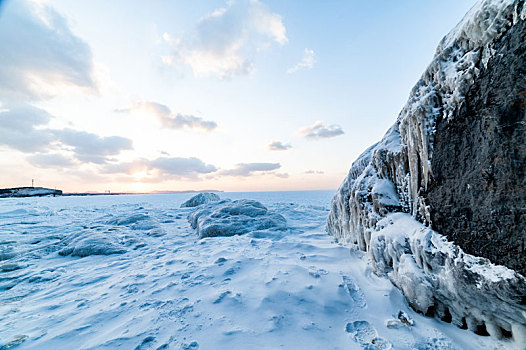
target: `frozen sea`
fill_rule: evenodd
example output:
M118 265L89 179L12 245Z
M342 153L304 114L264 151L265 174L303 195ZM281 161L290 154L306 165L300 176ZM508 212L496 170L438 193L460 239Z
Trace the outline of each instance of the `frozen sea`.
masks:
M76 197L12 198L0 200L0 349L346 349L504 349L505 345L443 322L416 314L389 281L373 274L363 253L337 243L324 230L332 191L221 193L221 198L257 200L286 218L288 230L282 231L262 230L239 236L198 239L186 218L195 209L179 207L193 194L164 194ZM415 323L411 326L400 322L397 316L401 310Z

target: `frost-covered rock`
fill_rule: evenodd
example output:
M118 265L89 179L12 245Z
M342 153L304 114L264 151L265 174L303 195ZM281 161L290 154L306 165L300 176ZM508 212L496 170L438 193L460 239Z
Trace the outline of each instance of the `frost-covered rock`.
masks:
M199 238L209 237L241 235L250 232L262 230L284 230L287 228L285 218L278 214L268 212L268 209L259 202L252 200L243 199L234 201L226 200L215 202L200 207L188 216L188 220L193 228L197 231Z
M101 255L122 254L126 252L126 250L108 234L89 230L76 236L66 239L67 245L66 247L59 251L59 255L66 256L68 255L80 257L84 257L92 255Z
M206 193L201 193L194 196L185 202L181 205L181 208L188 207L195 207L200 205L218 201L220 200L220 198L217 194L209 192L204 192Z
M526 5L520 0L486 0L476 4L455 29L442 40L433 60L411 92L409 100L396 121L380 142L367 149L353 164L348 175L333 198L326 229L339 240L356 245L370 256L375 272L380 275L386 275L401 289L411 305L420 312L438 317L479 333L514 339L519 347L526 346L526 278L506 267L493 264L489 259L522 272L526 271L525 237L526 221L525 171L526 157L525 143L526 107L524 92L526 88Z

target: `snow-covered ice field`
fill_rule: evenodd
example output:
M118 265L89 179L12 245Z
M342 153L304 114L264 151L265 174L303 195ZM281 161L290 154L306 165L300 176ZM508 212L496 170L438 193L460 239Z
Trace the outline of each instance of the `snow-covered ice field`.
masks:
M505 345L446 323L419 315L410 309L400 293L388 280L372 274L363 253L335 243L324 228L332 192L328 191L296 192L222 193L221 198L258 200L272 211L286 217L288 229L283 231L264 230L231 237L198 238L186 218L196 208L179 208L193 194L178 194L0 199L0 349L285 349L506 349ZM402 323L397 316L402 310L414 323L413 327Z

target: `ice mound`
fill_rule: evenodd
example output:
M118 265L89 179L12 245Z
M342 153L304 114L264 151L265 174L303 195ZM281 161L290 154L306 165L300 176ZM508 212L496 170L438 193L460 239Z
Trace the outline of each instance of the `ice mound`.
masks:
M92 255L102 255L121 254L127 252L115 239L108 235L100 232L89 231L65 241L69 241L66 247L59 251L59 255L66 256L68 255L80 257L86 257Z
M281 215L274 213L269 213L267 208L259 202L252 200L243 199L233 201L227 200L211 203L201 207L193 212L188 216L188 220L193 228L197 231L199 238L210 237L240 235L259 230L285 230L287 227L285 218Z
M107 224L121 226L126 226L133 230L143 231L147 231L147 235L158 237L164 235L165 233L160 226L159 222L147 214L143 213L134 214L120 217L113 218L106 221Z
M208 203L220 201L220 197L217 194L213 193L208 192L204 193L201 193L192 197L181 205L181 208L188 207L195 207L204 204L208 204Z

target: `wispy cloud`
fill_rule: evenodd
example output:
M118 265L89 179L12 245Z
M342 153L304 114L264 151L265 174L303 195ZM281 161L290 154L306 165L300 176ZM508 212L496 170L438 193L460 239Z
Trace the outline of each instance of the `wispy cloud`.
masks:
M335 124L326 126L324 124L322 121L316 121L313 125L302 128L298 132L299 135L311 139L330 138L338 136L344 134L344 132L340 126Z
M229 176L234 176L247 177L252 175L255 173L271 172L282 167L279 163L239 163L232 169L221 170L218 175Z
M315 51L307 48L305 48L303 56L301 60L296 64L288 69L287 72L289 74L297 72L301 70L307 69L311 69L313 68L315 63L316 63L316 56Z
M307 174L324 174L324 171L310 170L308 170L303 173Z
M117 112L128 112L143 111L152 115L160 122L163 127L174 129L180 129L184 128L195 129L200 129L210 131L217 127L217 123L213 121L207 121L202 119L202 118L191 115L186 115L179 113L173 113L168 106L156 102L148 101L136 103L128 108L114 110Z
M289 174L287 173L274 173L275 176L281 178L288 178L289 176Z
M201 19L193 31L188 33L182 37L174 37L167 33L163 35L164 40L172 47L172 53L162 57L163 62L168 65L185 64L191 68L196 77L215 76L221 78L229 78L236 75L247 75L253 70L253 59L258 52L274 43L282 45L287 43L286 29L280 15L274 13L264 4L257 0L230 0L226 7L217 9Z
M283 144L282 142L278 141L273 141L266 147L271 151L284 151L289 149L293 147L289 144Z

